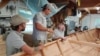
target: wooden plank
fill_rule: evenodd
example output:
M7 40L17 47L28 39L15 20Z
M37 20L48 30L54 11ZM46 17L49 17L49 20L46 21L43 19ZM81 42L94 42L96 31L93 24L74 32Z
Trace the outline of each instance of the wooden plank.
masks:
M76 56L74 55L79 56L86 56L88 54L85 54L93 49L93 47L90 48L89 46L84 46L84 47L77 49L71 49L65 53L64 52L64 56Z
M98 56L98 52L99 53L97 49L93 48L95 49L93 49L86 54L89 56Z
M76 35L75 33L71 34L70 33L69 38L71 38L72 40L76 40L79 41L79 40Z
M76 33L76 35L80 42L81 41L87 41L86 37L83 32L80 32Z
M97 56L98 55L98 51L94 48L89 46L84 46L84 47L78 50L77 50L70 55L71 56Z
M71 49L65 53L63 53L63 56L70 56L74 51L75 53L75 49Z
M76 34L72 34L70 35L68 40L71 40L69 39L78 41L80 40L76 37ZM77 44L72 44L70 43L71 46L76 49L80 48L81 46Z
M53 43L51 42L53 44L48 43L48 45L47 43L44 49L43 47L42 53L43 51L43 56L62 56L58 46L57 44L58 43L54 41Z
M94 42L90 35L89 35L88 31L84 31L84 33L87 39L87 41L92 42Z
M71 44L68 40L70 39L77 40L76 36L73 34L71 35L66 37L67 39L65 41L61 42L61 40L59 40L57 41L59 49L60 49L63 56L70 56L70 54L74 52L76 49L80 49L80 45L76 44Z
M73 49L71 45L68 41L67 39L63 41L59 40L58 39L57 43L62 55L72 49Z
M89 30L88 32L91 37L93 40L94 41L98 40L98 32L97 34L96 29L91 29L93 30Z
M72 44L73 43L85 45L97 48L100 48L100 44L98 44L90 42L81 41L69 40Z
M84 46L80 49L78 50L81 52L86 53L92 50L93 49L95 48L88 46Z
M99 51L97 56L100 56L100 52Z
M1 43L0 44L0 56L4 56L2 55L6 56L6 47L5 42Z
M28 55L23 52L20 52L18 53L10 56L31 56L29 55ZM41 52L37 52L32 55L33 56L42 56Z

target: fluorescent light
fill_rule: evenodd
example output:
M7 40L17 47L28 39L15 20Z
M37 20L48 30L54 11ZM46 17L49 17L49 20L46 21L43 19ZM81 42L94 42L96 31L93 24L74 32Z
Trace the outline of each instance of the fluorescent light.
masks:
M32 15L31 11L19 10L21 12L27 14Z

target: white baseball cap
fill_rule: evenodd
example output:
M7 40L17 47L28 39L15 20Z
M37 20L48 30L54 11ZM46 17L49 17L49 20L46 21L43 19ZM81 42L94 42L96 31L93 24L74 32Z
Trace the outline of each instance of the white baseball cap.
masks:
M23 17L19 15L16 15L12 16L12 17L10 21L11 25L16 26L22 23L26 23L30 20L23 18L25 17Z
M59 8L53 3L48 3L46 4L41 8L49 8L50 10L50 11L54 12L52 11Z

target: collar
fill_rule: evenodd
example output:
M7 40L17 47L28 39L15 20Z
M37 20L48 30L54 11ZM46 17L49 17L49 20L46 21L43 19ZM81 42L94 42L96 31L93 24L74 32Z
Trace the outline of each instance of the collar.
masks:
M42 10L41 14L45 17L47 16Z
M20 32L15 31L13 30L16 34L22 37L23 37L23 34Z

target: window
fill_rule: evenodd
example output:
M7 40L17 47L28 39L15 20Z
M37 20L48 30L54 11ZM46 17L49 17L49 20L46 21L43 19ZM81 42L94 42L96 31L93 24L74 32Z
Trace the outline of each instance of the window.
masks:
M33 31L33 23L31 19L26 25L25 31L23 32L28 33L32 33Z

